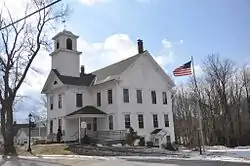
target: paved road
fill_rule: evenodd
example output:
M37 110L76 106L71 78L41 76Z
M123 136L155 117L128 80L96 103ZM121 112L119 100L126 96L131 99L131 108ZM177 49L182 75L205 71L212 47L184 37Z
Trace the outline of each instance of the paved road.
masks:
M84 159L79 160L75 159L41 159L43 158L37 159L25 159L14 157L16 158L12 158L5 161L0 161L0 166L84 166L119 166L157 166L209 166L245 166L250 165L250 164L238 163L219 162L219 163L215 161L191 161L169 160L162 161L156 160L108 160L86 159L82 160Z

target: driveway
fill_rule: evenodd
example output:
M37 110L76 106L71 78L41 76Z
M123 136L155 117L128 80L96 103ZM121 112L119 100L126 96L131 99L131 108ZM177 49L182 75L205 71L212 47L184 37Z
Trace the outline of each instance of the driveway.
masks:
M0 166L83 166L81 165L88 166L140 166L191 166L246 166L250 164L241 163L237 163L210 161L192 161L184 160L186 161L176 160L124 160L116 160L110 159L110 160L88 159L45 159L41 158L29 159L20 158L16 157L12 157L12 158L5 161L0 161Z

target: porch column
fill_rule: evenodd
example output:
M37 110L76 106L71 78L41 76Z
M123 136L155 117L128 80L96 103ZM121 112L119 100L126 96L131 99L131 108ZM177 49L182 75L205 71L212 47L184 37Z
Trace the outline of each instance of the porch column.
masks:
M79 132L78 130L79 134L78 133L79 137L79 145L81 142L81 125L80 127L81 123L80 125L81 121L81 117L79 117L79 125L78 123Z

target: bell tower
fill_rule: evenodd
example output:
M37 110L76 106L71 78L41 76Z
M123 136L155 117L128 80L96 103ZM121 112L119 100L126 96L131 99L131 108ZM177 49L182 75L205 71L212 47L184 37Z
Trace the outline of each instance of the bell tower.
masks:
M80 70L80 56L82 52L77 51L77 39L80 37L75 35L71 32L66 30L62 30L64 31L60 32L52 38L54 41L54 50L50 55L52 58L52 69L56 69L61 75L71 76L78 77L80 76L79 68Z

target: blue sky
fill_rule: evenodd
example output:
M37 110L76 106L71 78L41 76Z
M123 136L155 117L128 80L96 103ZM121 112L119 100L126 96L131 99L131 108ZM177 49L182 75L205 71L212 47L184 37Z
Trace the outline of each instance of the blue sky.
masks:
M193 55L198 64L207 54L214 53L219 53L221 56L230 58L240 65L250 57L250 1L246 0L211 0L207 1L193 0L106 0L101 0L91 5L85 5L79 0L70 4L73 11L67 25L74 28L74 32L91 42L102 41L108 36L118 33L127 34L134 42L138 38L144 39L145 48L154 54L161 49L161 42L163 38L175 42L183 39L184 43L175 48L174 47L176 59L174 65L165 66L171 68L177 64L187 60Z
M68 3L71 9L69 20L67 22L67 29L80 36L78 40L78 49L84 53L81 57L81 64L84 64L89 72L102 67L136 54L136 41L139 37L144 40L144 46L156 59L169 75L172 75L172 70L186 62L193 56L198 69L201 70L202 62L207 55L213 53L218 53L224 58L229 58L236 62L237 67L246 63L250 64L250 0L141 0L63 0ZM40 68L45 74L43 75L29 77L32 81L33 85L21 91L24 94L28 94L33 98L39 99L40 92L51 66L51 60L47 53L37 58L36 67ZM21 102L20 107L24 107L28 111L33 107ZM187 77L183 78L175 78L176 82L186 81ZM16 114L22 119L27 116L22 112Z

